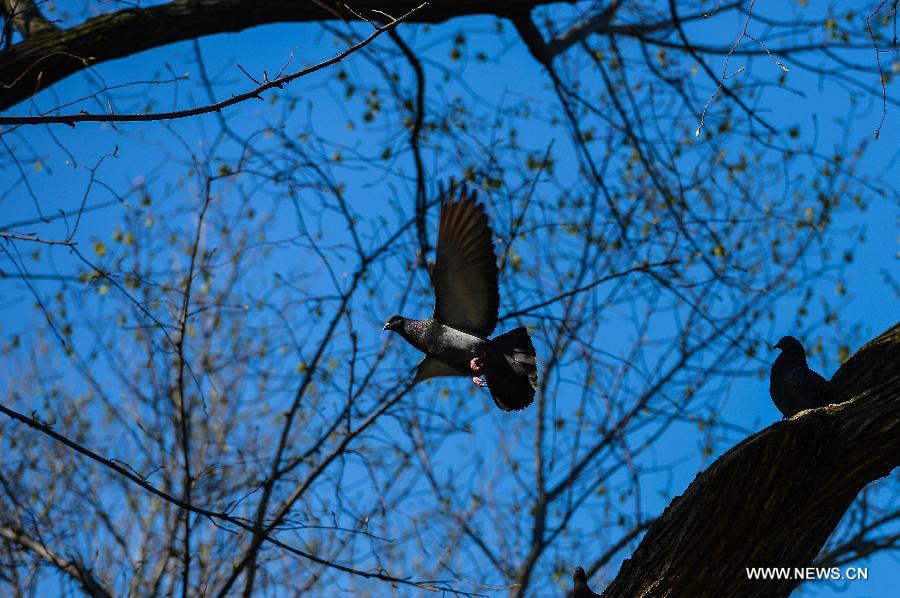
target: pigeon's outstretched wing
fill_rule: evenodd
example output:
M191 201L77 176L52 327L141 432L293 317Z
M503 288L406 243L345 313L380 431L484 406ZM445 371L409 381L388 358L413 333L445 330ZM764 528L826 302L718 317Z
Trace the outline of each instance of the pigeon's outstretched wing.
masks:
M498 270L490 226L483 205L476 202L474 193L470 193L463 187L451 186L442 199L436 259L432 274L435 296L434 318L445 325L485 338L496 328L499 306Z
M833 403L840 402L839 396L833 385L819 374L806 367L797 367L789 370L785 373L785 383L791 388L793 396L802 397L810 404L808 408L820 407Z
M431 378L445 376L471 376L471 373L458 370L451 366L431 357L426 357L417 365L416 374L414 380L416 383L424 381Z

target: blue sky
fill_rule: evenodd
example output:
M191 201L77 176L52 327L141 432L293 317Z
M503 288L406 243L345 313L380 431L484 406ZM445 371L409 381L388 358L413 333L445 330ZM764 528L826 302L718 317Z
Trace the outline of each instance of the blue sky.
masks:
M865 211L848 211L829 240L837 254L864 230L864 240L856 249L856 259L845 269L849 294L842 308L845 335L827 332L825 342L833 348L846 341L852 349L894 323L898 316L896 292L885 278L885 270L897 276L897 220L896 197L872 201ZM171 202L183 192L174 185L175 169L158 168L167 161L160 148L178 152L172 136L155 124L81 125L74 130L58 126L51 130L64 146L77 147L79 163L92 166L118 144L118 157L107 159L97 171L112 189L127 190L139 183L147 170L157 172L156 188L172 187ZM278 72L296 46L296 63L313 63L336 52L337 46L316 25L285 25L266 26L235 34L219 35L201 40L208 71L216 78L232 82L217 89L221 99L229 90L244 91L247 81L233 65L235 60L250 73ZM827 152L846 145L845 130L838 120L847 114L848 93L793 68L788 76L792 86L803 90L804 96L767 89L765 102L778 122L795 122L818 130L818 147ZM45 128L34 128L19 135L27 144L17 143L18 154L29 171L29 181L45 212L75 207L81 200L90 175L83 169L73 170ZM518 43L510 47L497 62L471 63L465 73L465 83L490 103L521 94L552 104L545 73ZM177 85L184 106L206 102L202 92L194 85L197 75L190 43L182 43L98 66L95 71L109 84L145 79L159 73L187 74L190 79ZM721 401L721 419L756 432L780 416L768 398L766 378L749 377L729 386ZM685 454L685 460L675 468L673 480L660 475L659 486L680 493L700 469L742 437L736 434L720 439L711 458L699 456L700 437L695 430L674 426L658 447L660 453ZM895 595L895 581L900 571L896 557L882 555L859 564L869 567L869 581L843 584L805 584L798 595L884 598ZM346 129L347 111L321 84L332 74L326 71L298 83L315 106L315 126L351 143L361 133ZM31 331L44 325L19 286L10 292L9 281L0 286L0 338ZM898 113L890 110L880 139L868 153L865 168L871 176L897 179ZM5 169L0 180L0 206L6 222L35 218L34 206L26 190ZM490 30L493 19L459 19L431 29L417 28L423 48L434 43L434 55L446 54L449 36L462 28ZM102 211L102 217L86 217L79 225L78 239L87 246L93 239L108 239L126 210L115 207ZM390 210L363 193L374 175L360 171L358 180L347 180L348 186L361 190L353 199L355 209L370 217L390 215ZM238 129L253 130L281 105L267 102L239 107L231 123ZM864 100L851 133L859 138L870 137L880 116L880 107ZM771 342L792 331L784 330L803 298L791 296L780 305L784 319L773 323L770 331L760 331ZM560 136L562 131L533 120L533 126L522 131L524 142L539 147ZM206 117L173 125L189 143L201 143L213 121ZM142 88L122 105L140 109L145 97L170 98L173 86ZM837 350L827 350L809 362L828 378L838 367ZM731 29L722 25L695 32L711 41L731 40L742 23L736 18ZM78 97L86 87L82 76L76 76L54 87L60 98ZM777 78L782 69L764 59L732 63ZM646 488L646 510L661 510L671 498ZM110 200L113 196L103 188L92 189L88 203ZM45 236L58 235L62 230L58 225L31 228ZM351 58L350 67L364 75L371 66ZM47 92L38 99L44 109L55 103ZM821 292L832 293L833 280L824 280ZM288 231L292 225L286 214L281 224ZM764 362L774 358L774 354L759 356ZM289 271L291 263L275 266Z

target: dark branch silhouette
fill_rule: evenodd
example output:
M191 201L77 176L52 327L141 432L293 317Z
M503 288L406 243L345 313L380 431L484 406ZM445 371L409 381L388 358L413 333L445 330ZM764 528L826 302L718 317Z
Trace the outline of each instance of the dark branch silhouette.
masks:
M401 16L391 21L382 27L378 27L366 38L331 58L314 65L260 84L254 89L218 102L198 107L167 112L132 114L90 114L83 111L78 114L17 117L0 116L0 125L19 125L64 124L74 127L76 123L91 122L143 122L182 119L220 111L224 109L252 99L262 100L262 93L275 88L281 89L293 81L339 63L373 41L383 33L390 31L400 23L406 20L428 4L423 3Z

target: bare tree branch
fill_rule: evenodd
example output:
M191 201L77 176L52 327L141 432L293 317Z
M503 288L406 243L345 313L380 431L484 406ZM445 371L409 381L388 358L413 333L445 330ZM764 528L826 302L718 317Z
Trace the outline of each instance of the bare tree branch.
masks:
M71 449L112 470L119 475L167 502L179 508L213 520L219 520L248 531L257 531L251 524L224 511L215 511L188 503L152 485L126 465L121 464L117 460L105 458L53 430L50 424L37 421L0 404L0 412L15 420L43 433ZM448 592L459 595L467 595L443 584L416 581L406 578L395 577L382 571L364 571L327 560L283 542L271 535L278 523L269 526L263 533L255 533L254 538L261 542L265 541L296 555L312 561L353 575L407 585L434 592ZM390 401L384 405L385 410L392 405L409 391L408 384ZM372 417L369 421L375 421L376 417Z
M404 14L419 4L405 0L374 1L366 0L352 3L355 12L345 10L340 2L297 2L293 0L270 0L261 5L253 0L177 0L165 4L143 8L129 8L91 18L83 23L56 34L36 35L0 53L0 88L6 88L0 96L0 109L9 107L74 73L101 62L130 55L147 49L217 33L239 31L263 24L281 22L315 22L335 19L337 14L344 18L358 20L357 13L364 14L377 10L389 14ZM463 15L480 14L505 15L509 9L524 4L513 0L482 2L467 1L438 4L417 15L416 22L432 23ZM550 0L541 3L552 4L561 0Z
M91 114L83 112L79 114L67 115L54 115L27 117L0 117L0 125L66 124L73 127L80 122L142 122L180 119L215 112L251 99L262 99L261 93L274 88L281 89L290 82L336 64L370 43L383 33L388 32L429 3L425 2L383 26L375 29L373 33L363 40L349 47L334 57L307 68L285 75L264 83L252 90L232 97L226 100L194 108L167 112L136 114Z
M104 587L103 583L94 576L91 570L74 558L65 558L57 553L43 542L35 539L21 531L0 524L0 537L4 538L33 553L41 559L53 565L80 584L83 590L90 596L101 598L111 598L113 594Z
M646 273L655 268L663 268L679 264L679 260L664 260L664 261L649 263L643 263L623 271L610 274L601 278L575 288L548 299L527 307L503 314L498 318L501 321L524 315L529 314L560 301L574 296L592 289L600 284L635 273L642 272Z

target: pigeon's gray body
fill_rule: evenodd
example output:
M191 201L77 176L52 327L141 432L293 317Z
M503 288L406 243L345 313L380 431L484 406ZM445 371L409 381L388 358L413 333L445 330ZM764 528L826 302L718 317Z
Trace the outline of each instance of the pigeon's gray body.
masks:
M819 374L808 367L805 351L800 341L793 337L784 337L774 346L782 351L773 364L770 375L770 395L775 405L785 417L790 417L802 411L840 402L841 398L834 386Z
M429 356L440 361L440 363L451 368L450 373L443 375L470 375L470 363L473 358L486 356L489 345L489 340L445 325L432 318L428 320L415 320L405 319L399 328L395 331L417 349ZM429 365L424 372L420 371L416 374L418 379L426 379L440 374L434 374L432 368L438 369L438 365ZM419 367L421 371L424 361Z
M417 368L416 382L439 376L470 376L474 373L483 374L492 397L499 408L506 410L523 409L533 402L537 384L537 362L534 348L526 330L520 327L493 339L488 338L496 327L499 309L498 270L491 231L483 208L472 193L452 187L442 198L436 260L430 275L435 294L434 316L427 320L415 320L393 315L385 325L385 330L395 331L426 356ZM473 370L473 361L477 357L482 367Z

